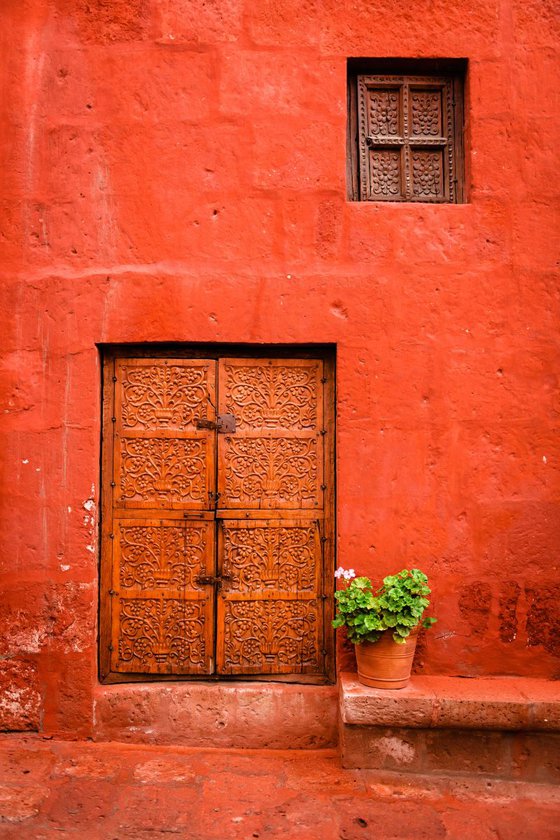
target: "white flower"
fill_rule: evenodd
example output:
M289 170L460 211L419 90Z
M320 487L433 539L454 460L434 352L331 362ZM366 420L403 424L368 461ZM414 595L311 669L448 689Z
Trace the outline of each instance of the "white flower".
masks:
M346 580L351 580L356 577L354 569L345 570L343 567L338 567L334 574L337 579L342 577Z

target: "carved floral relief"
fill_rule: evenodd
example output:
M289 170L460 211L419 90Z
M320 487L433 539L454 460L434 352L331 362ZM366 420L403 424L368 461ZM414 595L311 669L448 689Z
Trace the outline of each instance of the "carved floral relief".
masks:
M314 524L293 527L281 525L268 526L240 527L224 525L223 529L224 555L224 573L232 577L227 586L227 591L291 591L295 590L307 592L314 590L316 573L316 528Z
M284 670L312 672L319 670L319 652L317 642L318 610L316 601L261 600L252 602L244 601L231 601L225 603L224 634L224 668L226 672L241 672L245 669L259 669L264 673L280 664Z
M189 366L156 359L136 364L121 361L113 370L118 374L113 426L113 521L110 535L112 548L108 655L111 671L142 674L323 673L322 627L323 609L320 593L322 551L317 521L285 510L312 507L317 518L323 517L322 363L311 359L266 361L228 360ZM217 412L235 415L237 430L223 433L208 424L205 429L189 430L199 417L214 420ZM233 517L216 524L208 502L219 497L217 508L236 509ZM220 392L215 403L209 403L217 367ZM266 507L266 515L251 512ZM220 619L214 627L215 609Z
M200 585L196 583L195 578L205 573L205 561L207 533L205 527L189 523L185 526L172 526L168 525L150 526L139 524L121 525L119 529L120 555L120 585L125 588L140 587L144 589L165 588L200 589Z
M206 495L206 439L153 438L121 438L120 445L121 464L119 480L121 499L125 501L159 501L167 499L173 502L202 502Z
M317 500L317 438L231 438L227 440L227 448L224 495L228 502L257 507L275 503L285 505L289 503L296 507L302 503L312 503Z
M132 666L129 670L148 671L157 670L161 665L174 666L204 666L205 654L204 624L205 620L203 602L168 598L154 599L130 599L122 598L119 605L119 631L118 654L120 660Z
M380 194L384 196L395 196L400 194L401 190L400 160L401 156L400 151L376 151L371 154L371 173L372 189L373 193Z
M317 367L295 366L270 366L264 365L244 366L226 365L225 399L226 411L235 415L238 429L259 428L306 430L315 430L317 422Z
M411 133L416 136L420 135L437 137L442 135L441 93L438 91L415 91L411 93Z
M394 90L378 90L371 93L369 100L369 128L372 135L385 136L393 136L399 134L399 92Z
M421 201L428 202L455 201L457 196L457 181L455 176L456 138L454 82L444 77L404 76L400 77L359 75L357 89L357 116L359 191L361 199L379 201Z
M441 195L443 190L442 165L441 153L437 152L416 151L412 155L413 185L413 193L418 196L433 197Z
M194 423L195 419L208 416L208 367L199 366L165 365L161 363L147 366L122 366L122 426L128 429L138 429L183 428Z

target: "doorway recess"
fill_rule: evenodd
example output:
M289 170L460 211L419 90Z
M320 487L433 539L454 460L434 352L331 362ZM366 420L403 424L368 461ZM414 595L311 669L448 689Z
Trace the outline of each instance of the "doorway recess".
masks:
M319 683L332 681L334 674L332 615L334 548L334 352L324 347L173 346L108 347L103 350L102 529L100 604L100 674L103 682L179 679L253 679Z

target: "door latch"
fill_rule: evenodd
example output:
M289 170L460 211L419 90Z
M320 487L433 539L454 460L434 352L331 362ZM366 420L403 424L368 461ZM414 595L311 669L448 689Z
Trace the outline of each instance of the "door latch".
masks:
M233 579L231 575L223 574L221 575L215 575L199 576L194 579L196 583L200 585L219 584L223 581L229 580Z
M236 417L232 414L219 414L216 421L202 418L198 418L195 420L195 424L198 429L202 429L217 430L218 433L226 434L227 433L234 433L236 430Z

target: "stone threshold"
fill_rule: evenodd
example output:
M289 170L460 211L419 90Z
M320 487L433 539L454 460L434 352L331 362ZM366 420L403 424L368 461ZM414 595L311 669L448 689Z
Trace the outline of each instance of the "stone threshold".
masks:
M111 741L139 744L171 745L199 748L290 749L318 749L335 747L337 742L337 688L333 685L323 686L266 682L242 682L220 683L193 682L159 683L100 684L95 691L93 707L93 737L95 741Z
M537 782L560 782L560 682L528 678L465 678L434 676L414 676L406 688L398 690L375 689L359 684L356 673L341 673L339 683L339 721L341 758L344 767L415 773L458 773Z

